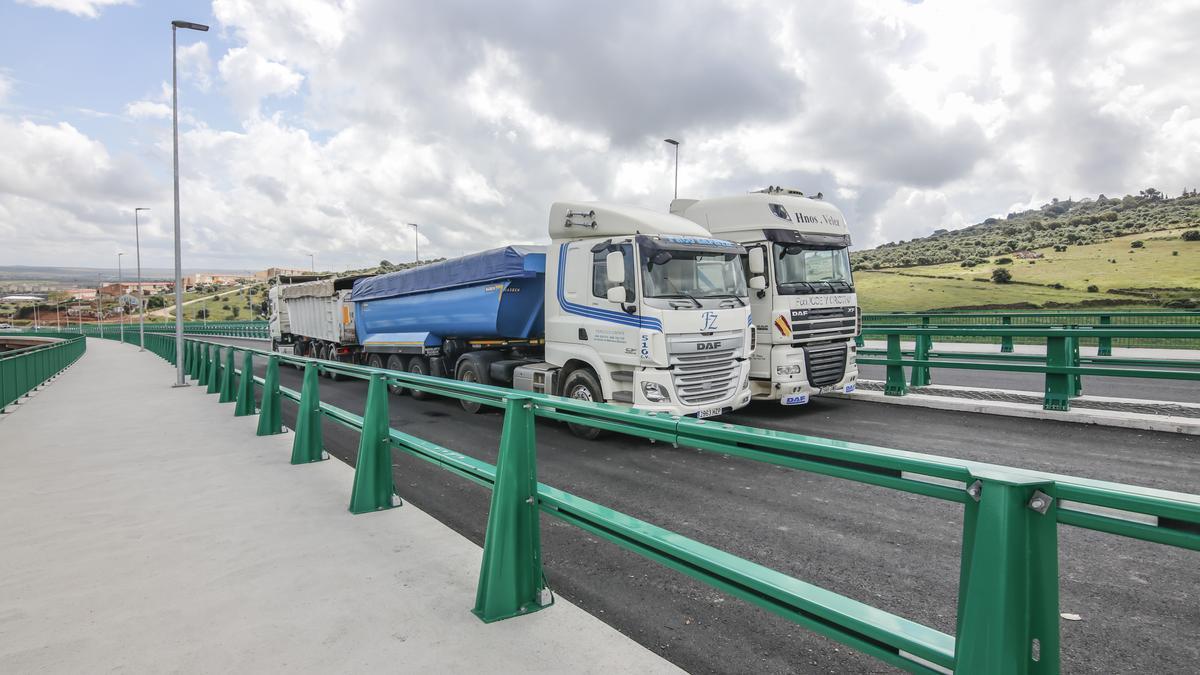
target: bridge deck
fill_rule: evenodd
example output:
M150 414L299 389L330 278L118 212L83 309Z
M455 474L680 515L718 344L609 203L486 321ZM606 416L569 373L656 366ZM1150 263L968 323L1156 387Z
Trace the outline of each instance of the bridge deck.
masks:
M0 672L127 670L132 672L319 671L419 670L561 672L678 672L674 666L563 599L549 610L486 626L471 614L481 549L410 504L382 513L354 516L346 510L353 470L338 460L293 468L289 463L291 435L255 437L255 417L233 418L231 405L219 405L197 387L170 389L172 373L161 361L128 345L89 339L88 354L60 378L0 420L0 542Z

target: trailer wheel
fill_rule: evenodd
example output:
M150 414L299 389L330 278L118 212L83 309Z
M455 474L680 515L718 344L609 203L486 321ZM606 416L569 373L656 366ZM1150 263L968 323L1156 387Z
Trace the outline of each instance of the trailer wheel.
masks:
M378 354L370 354L367 359L367 366L371 368L382 369L384 368L383 361L383 357Z
M394 354L389 356L386 361L386 369L394 371L405 372L407 371L403 358ZM392 394L399 396L403 394L406 390L403 386L397 385L390 385L389 388Z
M601 387L597 379L588 368L581 367L571 372L563 385L563 393L564 397L593 402L604 402ZM573 435L586 440L595 440L603 434L602 430L597 428L568 422L568 426Z
M472 355L468 355L460 360L457 370L456 379L464 382L484 384L490 384L490 378L487 370L488 366L483 359L476 358ZM484 405L477 402L460 399L459 403L464 410L471 414L477 414L483 411Z
M338 358L336 344L330 344L327 346L326 359L336 365L340 365L341 362ZM328 377L333 381L340 381L344 376L339 373L332 371L328 373Z
M429 368L428 361L423 357L418 356L412 358L409 364L408 372L415 375L429 375ZM427 400L433 397L431 393L410 388L409 392L414 399L419 400Z

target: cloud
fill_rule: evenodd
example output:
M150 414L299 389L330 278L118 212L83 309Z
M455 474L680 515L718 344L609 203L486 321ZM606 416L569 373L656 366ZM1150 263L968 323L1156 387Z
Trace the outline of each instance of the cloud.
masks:
M693 197L732 194L770 184L823 193L846 213L857 246L867 246L974 222L1055 196L1118 195L1151 185L1171 192L1200 183L1200 107L1191 99L1200 86L1200 70L1189 66L1199 47L1200 6L1166 1L1150 12L1129 4L896 1L790 5L753 0L696 4L679 0L562 5L526 0L496 5L450 0L441 3L319 0L213 0L216 29L231 45L215 64L219 80L203 102L233 115L181 120L182 205L188 256L197 263L223 267L302 264L313 250L327 264L362 265L412 254L411 222L420 223L422 255L455 255L502 243L544 241L549 204L558 199L615 199L665 211L672 195L674 155L662 138L681 138L679 195ZM7 120L5 143L23 134L88 149L62 184L0 173L0 219L37 225L44 245L83 259L98 249L74 245L77 228L124 228L119 201L94 187L107 182L125 194L166 196L161 213L170 213L170 131L164 124L128 125L132 138L99 141L54 125ZM200 88L213 78L207 41L187 45L180 71ZM169 91L125 106L128 117L153 120L166 116ZM19 167L35 145L27 139L0 161ZM116 150L136 147L136 161Z
M167 119L171 118L172 114L172 108L168 105L164 103L153 101L140 100L127 104L125 109L126 114L136 119L150 118Z
M234 107L244 118L257 114L261 99L270 96L288 96L296 93L304 79L302 75L293 71L283 64L270 61L260 55L245 48L232 48L219 61L218 69L232 99Z
M177 48L177 65L181 81L191 81L201 92L207 92L211 86L211 78L212 62L209 55L207 42L197 42Z
M103 8L110 6L133 4L134 0L17 0L18 3L36 7L42 7L70 13L74 15L86 18L97 18Z
M4 72L0 72L0 104L3 104L10 95L13 89L13 82L11 78L7 76Z

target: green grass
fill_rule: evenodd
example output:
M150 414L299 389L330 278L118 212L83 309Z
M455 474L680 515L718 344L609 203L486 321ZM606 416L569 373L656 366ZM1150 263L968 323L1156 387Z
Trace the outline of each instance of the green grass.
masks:
M854 274L860 303L865 311L910 311L1027 303L1042 307L1048 302L1076 305L1088 301L1121 299L1134 301L1143 307L1159 307L1163 300L1174 298L1200 298L1200 242L1185 242L1179 238L1183 228L1118 237L1099 244L1068 247L1065 252L1056 252L1051 248L1037 249L1044 257L1031 262L1014 258L1011 265L986 264L967 269L953 263L880 271L859 271ZM997 284L975 279L990 279L992 269L1005 266L1013 274L1013 281L1027 283ZM1157 298L1112 289L1174 289L1152 291ZM1144 248L1130 249L1131 242L1139 239L1144 242ZM1100 292L1087 292L1087 286L1097 285ZM1053 288L1051 284L1062 284L1062 289Z

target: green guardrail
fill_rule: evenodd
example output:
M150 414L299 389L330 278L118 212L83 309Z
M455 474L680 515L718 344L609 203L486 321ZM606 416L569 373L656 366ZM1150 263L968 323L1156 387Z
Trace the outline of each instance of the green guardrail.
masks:
M1056 328L910 327L863 326L862 333L865 337L877 336L886 339L886 350L859 349L858 364L886 366L885 395L900 396L908 394L903 367L911 367L911 386L925 386L932 383L930 367L943 368L1038 373L1045 375L1043 409L1065 411L1070 410L1070 399L1082 394L1082 376L1096 376L1183 380L1200 380L1200 361L1181 359L1124 358L1112 357L1080 357L1079 344L1083 338L1106 339L1200 339L1200 326L1192 328L1134 327ZM1019 337L1044 341L1045 355L1003 353L997 354L932 351L934 337L994 338L999 336ZM914 350L901 350L902 336L914 336Z
M1135 311L993 311L981 312L948 310L931 312L866 313L862 315L863 325L895 327L905 326L938 327L993 327L1012 326L1019 327L1070 328L1087 326L1141 328L1177 328L1200 327L1200 311L1175 311L1157 310ZM1134 347L1200 348L1200 340L1187 338L1123 339L1118 338L1117 347ZM1098 356L1112 356L1113 337L1084 341L1098 347ZM1000 335L1001 353L1013 353L1014 335ZM963 336L962 341L995 341L991 338ZM1033 341L1018 340L1025 344Z
M80 358L86 350L86 340L80 336L62 333L21 333L0 333L0 338L29 336L54 340L46 343L0 352L0 413L4 412L6 407L15 403L60 373Z
M538 511L545 513L906 671L918 673L1059 673L1060 667L1058 580L1058 524L1200 551L1200 496L1032 471L684 417L673 416L459 381L312 359L189 339L178 356L171 337L156 335L147 339L147 348L172 363L180 356L190 378L233 407L234 416L258 415L258 435L282 433L282 400L298 404L291 463L302 464L323 459L322 425L326 419L361 433L349 510L358 514L398 506L391 468L393 448L493 490L474 612L487 623L535 611L551 603L542 570ZM892 489L961 504L964 510L956 628L954 636L843 596L537 481L536 417L588 426ZM492 465L388 426L389 385L481 403L505 411L497 464ZM361 416L321 401L318 374L323 374L368 380L367 400ZM280 386L279 365L290 364L305 370L301 392ZM266 358L264 377L254 376L254 358Z
M239 322L184 322L184 334L255 339L269 339L269 322L253 321ZM139 337L139 327L135 320L125 324L123 331L120 324L104 324L103 329L96 324L73 325L62 330L73 334L117 340L123 333L126 342L129 342L131 332L136 343ZM175 323L146 323L145 334L175 334Z

